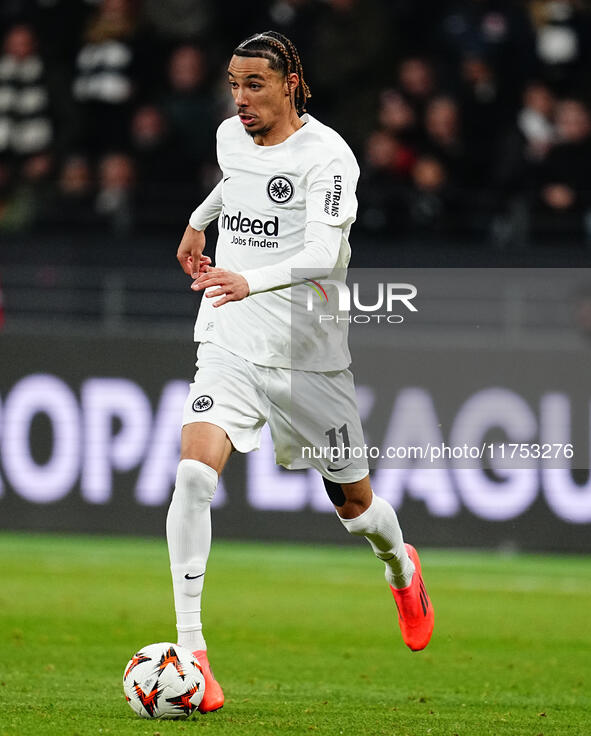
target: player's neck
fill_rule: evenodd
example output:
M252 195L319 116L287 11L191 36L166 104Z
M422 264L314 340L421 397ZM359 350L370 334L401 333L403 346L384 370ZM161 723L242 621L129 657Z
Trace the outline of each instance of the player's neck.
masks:
M262 146L270 146L280 144L302 127L305 123L300 119L295 110L291 110L289 118L278 123L265 133L255 135L253 139L256 144Z

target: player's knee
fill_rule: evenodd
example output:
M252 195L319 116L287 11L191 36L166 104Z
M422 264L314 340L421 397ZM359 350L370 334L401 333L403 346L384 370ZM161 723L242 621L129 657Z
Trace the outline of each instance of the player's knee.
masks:
M188 459L180 460L177 470L175 490L174 495L182 500L185 510L196 510L209 506L214 496L218 478L217 472L209 466L199 461Z
M330 500L336 507L340 507L344 505L346 501L345 495L340 484L323 477L323 482L328 496Z
M323 478L326 491L329 498L337 510L340 517L346 519L352 519L358 517L368 509L372 502L373 494L370 487L366 487L358 483L341 485L325 478Z

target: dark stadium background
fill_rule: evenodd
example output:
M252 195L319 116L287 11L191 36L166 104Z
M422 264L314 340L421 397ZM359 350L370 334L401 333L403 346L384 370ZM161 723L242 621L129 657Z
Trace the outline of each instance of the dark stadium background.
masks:
M163 534L166 508L172 487L178 439L178 402L193 371L192 323L197 304L175 260L176 246L192 209L217 181L214 144L216 124L233 112L223 73L232 48L251 32L273 27L295 40L313 94L308 111L338 130L353 147L361 166L358 219L352 235L353 267L439 269L421 291L423 322L396 334L356 331L352 338L359 385L388 405L418 384L452 418L472 392L495 387L524 396L537 417L542 396L558 394L570 402L580 448L578 475L549 490L542 479L528 503L505 514L489 513L468 500L451 474L447 479L458 504L442 511L415 478L395 497L405 530L419 544L590 551L591 508L588 472L589 338L591 331L591 202L588 173L591 169L591 14L585 2L517 2L405 0L288 0L254 3L175 0L3 0L0 8L0 283L4 295L0 344L0 524L2 528ZM233 459L220 492L216 532L228 536L345 541L328 510L316 477L278 472L266 450L255 457ZM493 289L489 278L501 268L511 269L510 288ZM381 374L367 357L368 342L378 351ZM450 379L458 404L450 405Z

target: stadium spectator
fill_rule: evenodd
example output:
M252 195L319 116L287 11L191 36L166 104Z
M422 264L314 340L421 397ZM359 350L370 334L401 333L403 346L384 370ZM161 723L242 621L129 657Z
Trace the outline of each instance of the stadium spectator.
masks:
M555 121L556 129L556 141L541 165L538 176L537 196L540 212L536 225L536 230L539 237L547 236L553 240L558 237L579 238L585 236L585 220L591 206L591 194L588 183L591 166L591 122L589 110L583 102L575 99L565 99L557 104Z
M402 60L399 67L398 74L398 88L401 93L412 106L418 116L422 116L427 103L432 96L437 92L437 85L435 77L435 73L432 65L428 60L420 57L412 56Z
M412 145L418 144L420 134L417 115L413 107L401 93L392 89L385 89L380 95L377 119L381 127L391 133L398 139Z
M540 75L547 81L558 94L575 94L584 89L589 90L588 69L590 60L591 24L588 8L584 8L578 0L557 0L553 2L542 2L535 0L529 3L529 8L535 29L535 46Z
M59 233L60 229L67 228L68 232L80 233L94 224L98 220L94 211L95 183L90 163L85 155L77 154L72 154L65 159L59 172L55 190L44 201L38 217L38 224L41 231L45 233Z
M4 234L24 232L33 224L35 213L35 203L30 189L24 182L21 176L17 176L13 167L7 162L0 161L0 233Z
M444 165L448 176L452 177L458 185L466 185L470 183L469 170L469 160L467 156L466 147L461 134L460 115L457 103L451 97L439 96L432 99L427 105L424 118L425 140L423 149Z
M174 136L162 111L157 105L147 104L140 107L134 114L131 126L131 151L137 166L136 205L137 224L140 229L146 228L150 233L172 227L194 204L196 192L200 187L200 183L191 168L187 163L185 151Z
M471 57L463 60L461 67L462 81L460 102L467 149L470 158L466 162L474 172L480 172L480 181L487 181L492 161L490 142L498 137L499 131L505 130L517 110L512 108L493 67L482 58Z
M555 98L548 86L541 82L533 81L526 86L523 95L523 103L514 120L508 128L499 135L493 162L491 184L503 202L516 195L523 195L536 168L546 156L555 138L554 116Z
M98 218L99 227L114 235L123 236L131 233L134 223L134 189L136 178L136 172L133 160L126 154L117 152L105 155L99 163L99 175L98 190L94 204L94 210Z
M211 187L218 174L214 161L213 134L221 118L233 113L220 104L219 85L225 78L227 40L259 27L276 27L285 31L313 62L309 72L312 91L311 114L333 125L369 161L359 186L360 212L386 212L374 222L391 221L417 155L435 159L443 169L446 186L460 197L472 197L503 214L517 201L535 214L534 232L540 232L545 221L558 233L571 221L570 236L582 237L587 205L580 160L553 187L558 163L581 144L555 138L555 96L591 100L591 15L582 0L531 0L526 3L507 3L502 0L453 0L449 2L394 0L269 0L254 7L232 0L220 5L211 0L35 0L7 0L0 4L0 32L4 37L0 61L0 160L11 164L0 196L4 209L2 228L28 228L37 208L39 222L45 222L47 203L64 195L61 170L53 183L48 178L61 160L69 170L71 150L82 153L91 167L112 150L123 152L135 161L133 200L137 227L163 232L179 216L172 211L189 206ZM396 149L387 166L378 165L376 151ZM468 223L475 212L459 213ZM63 217L63 227L77 227Z
M555 102L554 96L548 87L540 83L534 83L528 85L524 92L524 104L517 117L517 126L524 139L528 157L534 160L543 158L548 151L554 139L554 129L553 118Z
M128 145L129 122L134 98L138 88L143 86L140 44L137 37L137 14L131 0L103 0L87 29L76 60L73 93L79 107L81 124L79 144L94 153L104 153L107 149L124 148Z
M149 86L148 99L155 99L157 91L161 91L167 86L168 64L171 51L181 46L197 44L206 49L222 64L221 56L215 52L223 42L222 38L232 34L232 28L235 22L242 26L247 12L246 6L228 0L223 5L210 0L171 0L164 3L160 0L143 0L140 17L142 34L149 50L144 61L148 77L151 81ZM235 32L240 35L241 29Z
M50 194L53 189L54 173L54 159L48 154L42 153L37 155L29 157L23 162L20 172L20 186L30 200L32 210L31 225L34 223L41 204Z
M168 123L159 107L152 104L145 104L137 109L134 113L131 124L131 147L138 166L139 176L146 182L169 185L182 179L186 172L186 168L181 148L176 145L170 133Z
M417 159L411 173L411 181L406 191L406 207L408 214L407 228L410 236L423 240L442 238L456 238L462 235L461 219L459 217L461 200L450 179L444 164L434 156L424 155Z
M205 54L199 47L192 45L181 45L172 52L168 65L168 79L167 88L161 100L161 106L171 125L172 133L178 141L184 152L185 166L193 181L198 182L202 166L214 159L215 153L213 143L217 122L214 99L208 84L208 68Z
M409 177L415 158L413 150L399 141L388 130L377 130L370 135L365 145L365 163L362 168L359 191L359 224L370 232L386 234L395 232L399 233L405 216L403 212L404 204L404 183Z
M45 65L37 50L37 40L34 30L26 24L13 26L6 34L0 59L0 156L20 162L31 156L49 155L54 139L54 127L51 113L49 89L47 85Z

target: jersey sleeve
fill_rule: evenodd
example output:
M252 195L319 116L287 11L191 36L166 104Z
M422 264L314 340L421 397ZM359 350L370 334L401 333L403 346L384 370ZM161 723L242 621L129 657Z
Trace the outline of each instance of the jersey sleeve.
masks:
M305 235L305 245L302 251L278 263L260 268L242 271L241 275L245 277L249 286L249 294L253 294L280 288L284 288L303 281L305 277L294 278L292 270L307 270L316 278L325 278L331 273L337 263L341 242L342 233L340 228L313 221L306 224Z
M329 225L341 227L350 224L355 220L357 209L357 201L355 193L359 172L358 166L352 154L344 151L342 155L324 156L311 166L307 179L306 208L306 222L319 222Z
M222 207L222 184L221 180L207 197L192 213L189 219L189 223L192 228L200 231L205 230L210 222L220 215Z

